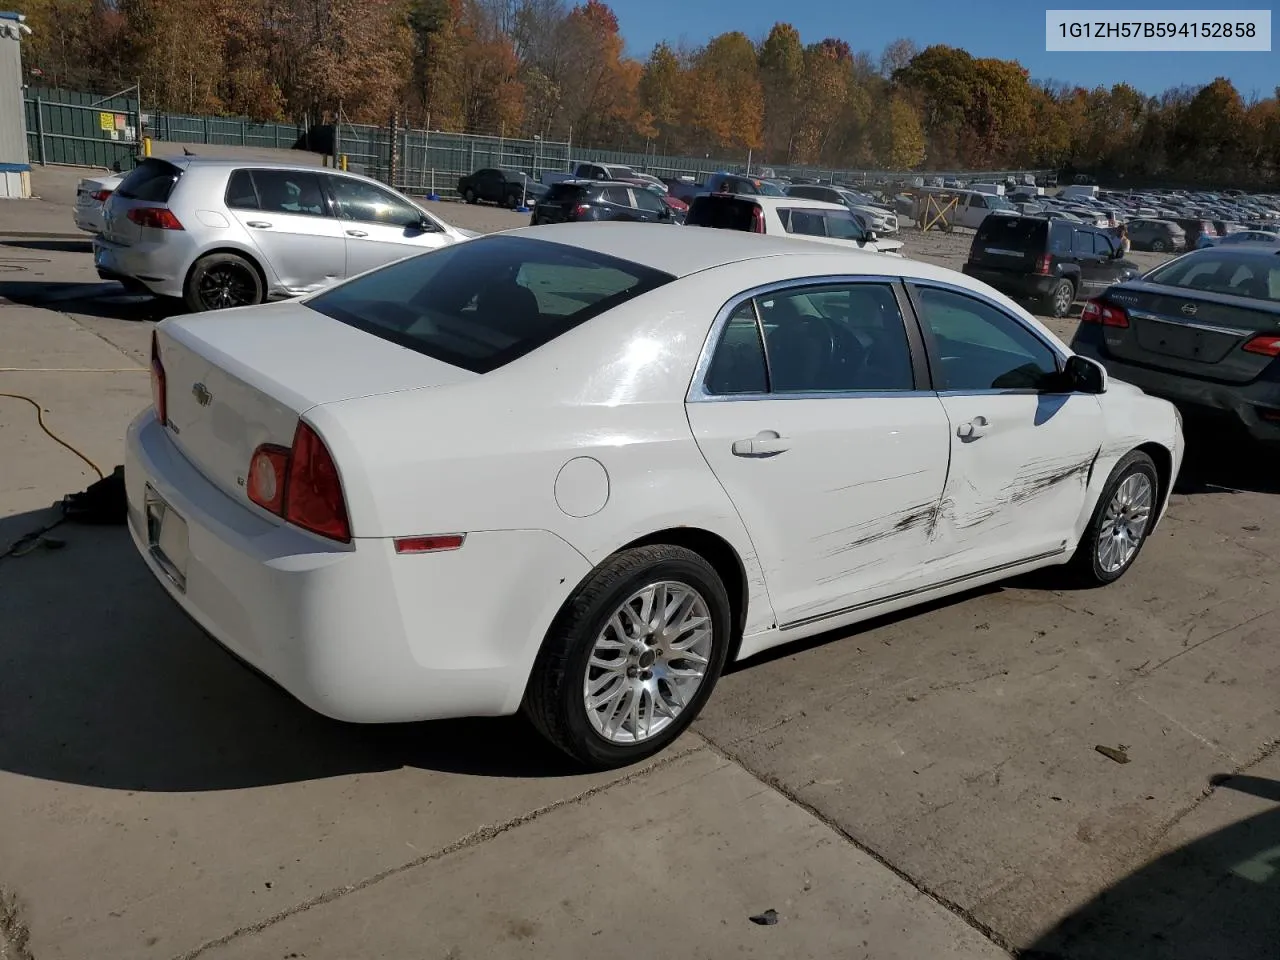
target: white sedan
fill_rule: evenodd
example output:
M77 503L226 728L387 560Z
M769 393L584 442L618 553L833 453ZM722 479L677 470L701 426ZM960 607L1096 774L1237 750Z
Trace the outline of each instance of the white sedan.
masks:
M667 229L645 224L585 223L513 230L407 259L304 299L167 320L156 328L153 351L154 404L129 429L126 473L132 536L150 568L179 605L217 640L315 710L346 721L379 722L525 712L552 741L590 767L623 765L662 749L705 705L726 661L1048 565L1066 564L1086 582L1109 583L1126 572L1163 513L1184 452L1174 407L1115 380L1068 348L1012 301L964 275L927 264L736 231Z
M102 234L104 228L103 209L106 202L124 178L124 174L112 173L104 173L81 179L77 184L73 218L77 228L94 235Z

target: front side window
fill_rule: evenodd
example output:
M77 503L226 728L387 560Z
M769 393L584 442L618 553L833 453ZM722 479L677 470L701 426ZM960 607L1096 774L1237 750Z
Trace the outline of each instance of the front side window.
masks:
M744 303L734 312L716 349L706 382L707 392L720 395L767 392L778 395L904 391L914 390L914 376L904 323L891 287L885 284L855 283L804 287L762 295Z
M938 389L946 391L1037 390L1058 370L1058 355L1019 321L984 301L953 291L925 287L917 288L923 326L933 339L941 361Z
M400 227L416 227L428 219L421 210L399 196L365 181L335 176L330 181L342 219Z
M671 275L639 264L587 250L544 241L498 234L404 259L334 287L305 301L309 308L368 333L455 366L482 374L514 361L594 317L674 280Z

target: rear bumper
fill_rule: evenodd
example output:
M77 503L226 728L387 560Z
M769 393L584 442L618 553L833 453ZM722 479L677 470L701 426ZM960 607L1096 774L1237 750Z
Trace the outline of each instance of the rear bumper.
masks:
M553 533L533 530L471 533L460 550L439 554L397 555L390 539L358 538L351 544L336 544L269 520L214 486L181 455L149 409L134 421L127 434L125 471L131 536L145 562L178 605L215 640L311 708L335 719L353 722L391 722L512 713L518 709L535 655L564 598L590 570L589 562ZM156 495L187 524L187 552L179 580L152 547L146 516L147 497Z
M73 217L75 225L81 230L94 235L100 234L104 227L101 203L93 206L75 207Z
M178 231L172 231L173 235L162 242L142 242L128 246L110 241L100 236L94 240L94 265L100 276L109 279L134 279L158 296L181 298L187 273L194 258L194 245Z
M963 273L1011 296L1029 298L1041 298L1049 295L1062 278L1053 276L997 270L966 263L962 267Z
M1074 352L1103 364L1111 377L1135 385L1150 395L1170 401L1191 415L1208 414L1228 418L1244 429L1249 436L1260 442L1280 443L1280 420L1267 420L1263 412L1271 411L1280 416L1280 381L1258 380L1244 384L1227 384L1204 380L1169 371L1155 369L1118 360L1109 355L1102 341L1101 328L1081 325L1071 343Z

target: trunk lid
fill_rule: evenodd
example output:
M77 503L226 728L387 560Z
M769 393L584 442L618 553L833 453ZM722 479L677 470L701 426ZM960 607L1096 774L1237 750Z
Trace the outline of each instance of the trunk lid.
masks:
M1261 374L1273 359L1239 349L1258 333L1280 333L1280 304L1243 297L1217 294L1136 281L1109 290L1104 298L1125 308L1129 315L1129 328L1106 328L1106 350L1116 358L1174 372L1229 383L1249 382Z
M264 442L290 447L300 415L316 405L384 393L463 382L477 375L404 348L312 310L295 300L269 305L208 313L165 321L155 330L165 377L170 437L183 455L213 483L241 503L249 503L244 480L253 451Z

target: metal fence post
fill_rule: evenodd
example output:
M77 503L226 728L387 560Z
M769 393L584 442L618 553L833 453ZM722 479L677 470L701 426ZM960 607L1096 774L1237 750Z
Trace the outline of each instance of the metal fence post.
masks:
M241 120L241 144L242 146L246 144L247 128L247 121Z
M203 116L203 141L206 145L210 143L210 127L209 129L210 119L208 116Z
M36 109L36 118L38 153L38 161L42 166L46 165L46 150L43 115L43 102L40 96L37 96L35 101Z

